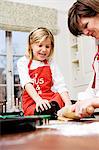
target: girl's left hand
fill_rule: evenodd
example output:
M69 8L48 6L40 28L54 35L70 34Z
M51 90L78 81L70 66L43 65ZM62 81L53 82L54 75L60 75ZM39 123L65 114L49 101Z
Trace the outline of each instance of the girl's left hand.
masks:
M57 116L63 117L64 116L67 109L69 108L69 111L72 111L71 107L72 109L72 105L70 104L68 105L66 105L63 107L57 112Z
M64 110L67 108L65 106L63 107L58 111L57 112L57 116L61 116L60 117L64 116Z

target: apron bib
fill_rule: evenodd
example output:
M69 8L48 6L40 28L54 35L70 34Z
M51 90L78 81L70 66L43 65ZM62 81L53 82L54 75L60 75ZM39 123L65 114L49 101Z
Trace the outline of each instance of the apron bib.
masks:
M30 69L30 68L32 61L33 60L31 60L28 65L29 73L30 76L32 80L32 84L35 89L42 99L46 99L50 101L48 102L55 101L58 103L58 104L61 109L64 105L64 103L62 99L59 94L60 93L54 93L51 89L51 88L53 85L52 79L52 75L50 67L47 62L47 61L45 62L46 66L39 67L36 69ZM30 115L34 115L34 113L36 105L35 101L30 97L26 91L25 89L22 96L22 108L24 112L24 114L25 116Z

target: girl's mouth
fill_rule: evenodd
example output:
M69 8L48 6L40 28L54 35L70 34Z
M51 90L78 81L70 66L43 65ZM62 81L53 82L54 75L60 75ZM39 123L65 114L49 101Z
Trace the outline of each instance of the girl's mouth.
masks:
M39 54L39 55L46 56L46 54L40 53Z

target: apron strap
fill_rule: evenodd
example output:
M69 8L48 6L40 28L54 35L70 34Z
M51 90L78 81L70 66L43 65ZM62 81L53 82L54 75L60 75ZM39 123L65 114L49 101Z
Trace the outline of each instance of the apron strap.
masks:
M29 62L28 67L29 69L30 67L32 62L32 58Z
M92 85L92 88L95 88L96 84L96 71L94 65L96 58L99 62L99 44L98 46L98 50L94 57L93 64L92 62L92 66L94 73L94 77Z
M32 62L32 58L29 62L28 67L29 69L30 67ZM48 61L46 60L43 61L45 62L43 63L48 64Z
M46 60L43 61L45 62L43 63L48 64L48 61Z

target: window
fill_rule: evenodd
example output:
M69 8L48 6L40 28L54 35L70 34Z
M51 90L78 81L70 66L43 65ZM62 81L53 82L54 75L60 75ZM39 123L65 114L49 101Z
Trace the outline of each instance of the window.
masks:
M22 90L21 89L19 77L17 69L17 60L24 55L27 45L27 39L28 33L26 32L12 32L1 30L0 31L0 100L5 101L7 101L7 111L8 111L12 109L15 104L17 108L18 106L19 108L19 104L21 101L21 94Z

